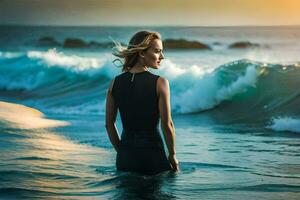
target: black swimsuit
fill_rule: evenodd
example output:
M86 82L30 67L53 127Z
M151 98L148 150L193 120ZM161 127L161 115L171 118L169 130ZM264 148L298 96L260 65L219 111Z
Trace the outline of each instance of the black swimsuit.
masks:
M112 90L112 94L116 105L119 110L123 127L123 130L119 149L117 153L116 165L118 170L136 172L149 175L154 174L171 169L170 165L165 154L164 147L158 126L159 122L158 97L156 90L156 84L159 77L147 71L143 72L135 73L126 72L119 75L115 78Z

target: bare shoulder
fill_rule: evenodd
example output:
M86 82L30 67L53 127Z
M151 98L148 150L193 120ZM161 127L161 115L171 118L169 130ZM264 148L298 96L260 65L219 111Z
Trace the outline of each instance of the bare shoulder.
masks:
M108 92L112 92L112 90L114 83L115 79L116 78L112 79L110 83L108 88Z
M163 86L169 85L169 83L168 79L165 78L160 76L157 81L158 81L157 84Z
M169 83L168 79L167 79L163 77L159 77L157 81L157 91L158 95L163 94L161 93L165 93L169 91Z

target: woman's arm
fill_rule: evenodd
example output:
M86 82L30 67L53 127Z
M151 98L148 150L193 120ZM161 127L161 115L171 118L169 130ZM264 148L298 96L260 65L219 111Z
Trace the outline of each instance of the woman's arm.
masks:
M120 139L117 128L115 123L116 121L117 112L117 108L114 101L112 94L112 88L114 81L115 80L112 80L109 87L107 92L106 103L106 122L105 126L111 143L115 149L117 151L118 151L120 140Z
M175 131L171 115L170 96L170 94L169 83L167 79L160 77L157 81L157 91L159 98L159 109L161 120L161 125L168 150L169 154L169 160L173 169L177 172L179 170L178 161L176 158L175 141Z

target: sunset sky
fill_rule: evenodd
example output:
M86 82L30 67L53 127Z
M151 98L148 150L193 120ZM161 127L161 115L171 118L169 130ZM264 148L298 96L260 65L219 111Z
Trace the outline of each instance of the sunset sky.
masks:
M154 26L174 26L178 25L195 26L225 26L248 25L300 25L300 0L0 0L0 24L41 25L117 25L126 26L130 25L135 26L143 25Z

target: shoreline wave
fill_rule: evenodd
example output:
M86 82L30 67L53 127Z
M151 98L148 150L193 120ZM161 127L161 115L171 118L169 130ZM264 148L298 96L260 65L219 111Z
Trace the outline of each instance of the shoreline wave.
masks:
M170 60L166 59L157 73L170 81L172 92L171 101L174 114L199 114L203 112L225 117L227 115L234 119L244 118L267 119L280 116L300 116L299 108L300 94L298 90L300 71L299 63L289 64L272 64L243 59L224 64L214 69L195 65L186 67L180 66ZM1 100L16 101L26 105L32 106L47 112L80 114L81 113L98 113L103 114L104 110L106 89L110 81L116 74L120 73L120 69L114 66L109 59L98 59L91 57L70 56L54 50L50 50L45 52L33 51L17 56L2 54L0 58L0 84Z
M18 104L16 104L5 102L0 101L0 117L1 121L5 121L10 123L7 124L13 124L14 127L17 127L23 129L32 129L49 128L69 125L70 123L62 121L49 119L45 119L43 113L33 108L32 108Z

